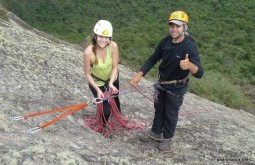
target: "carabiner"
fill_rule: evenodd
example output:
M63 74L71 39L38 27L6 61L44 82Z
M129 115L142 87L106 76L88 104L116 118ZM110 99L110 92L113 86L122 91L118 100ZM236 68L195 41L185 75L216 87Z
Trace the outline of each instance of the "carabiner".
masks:
M10 120L21 120L26 118L22 116L17 116L15 117L9 117Z
M31 129L26 133L31 134L33 134L34 133L41 130L41 128L40 127L36 127Z
M95 105L99 103L102 103L103 102L103 98L95 98L92 102L93 105Z

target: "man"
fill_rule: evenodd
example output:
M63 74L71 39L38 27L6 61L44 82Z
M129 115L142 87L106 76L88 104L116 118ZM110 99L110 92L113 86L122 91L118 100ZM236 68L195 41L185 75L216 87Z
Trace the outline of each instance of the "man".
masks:
M144 143L153 140L159 141L158 149L163 151L170 149L171 140L174 135L178 120L179 109L182 104L184 94L187 92L189 79L188 76L190 72L195 77L200 79L203 75L203 70L200 61L199 55L193 39L187 34L188 26L188 15L182 11L176 11L171 13L168 21L170 34L162 39L159 43L154 52L147 60L140 69L140 71L134 76L130 82L131 86L136 87L142 76L145 76L148 71L160 60L162 60L158 69L159 73L158 77L159 79L155 86L154 101L155 113L153 121L152 128L139 137ZM161 137L161 132L163 135L163 140Z

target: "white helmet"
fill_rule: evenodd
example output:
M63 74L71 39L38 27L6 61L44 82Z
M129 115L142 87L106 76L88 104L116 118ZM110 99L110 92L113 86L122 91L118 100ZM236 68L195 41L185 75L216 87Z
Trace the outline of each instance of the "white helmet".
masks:
M106 20L99 20L96 24L93 31L94 31L95 34L107 37L112 37L113 30L112 26L110 22Z

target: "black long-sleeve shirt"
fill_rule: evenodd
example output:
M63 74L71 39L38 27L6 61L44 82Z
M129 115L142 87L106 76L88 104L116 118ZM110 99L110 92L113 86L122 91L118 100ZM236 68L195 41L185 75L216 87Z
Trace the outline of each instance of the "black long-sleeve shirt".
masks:
M184 40L179 43L172 43L172 38L171 36L167 36L161 40L156 48L154 52L147 60L140 69L140 71L142 71L144 75L160 60L161 60L161 62L159 66L159 80L162 81L180 80L185 78L190 74L189 70L182 70L180 67L180 61L185 59L186 54L188 54L188 57L190 61L191 62L198 67L198 71L192 75L197 78L201 78L203 75L203 69L200 62L199 54L197 50L196 45L193 43L195 42L192 37L188 36L185 36Z

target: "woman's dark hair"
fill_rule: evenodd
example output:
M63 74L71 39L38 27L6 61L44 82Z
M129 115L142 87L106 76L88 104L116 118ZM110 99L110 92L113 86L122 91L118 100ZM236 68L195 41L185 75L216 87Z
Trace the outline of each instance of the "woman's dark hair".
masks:
M98 59L96 51L97 49L97 36L98 35L94 34L91 39L92 45L92 50L95 56L95 59L94 64L98 64Z

